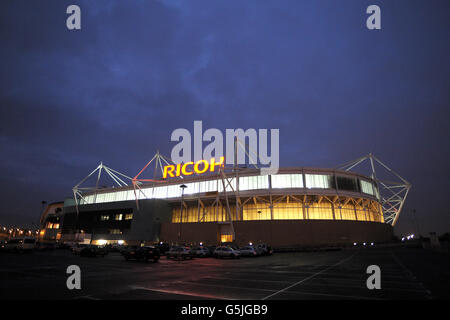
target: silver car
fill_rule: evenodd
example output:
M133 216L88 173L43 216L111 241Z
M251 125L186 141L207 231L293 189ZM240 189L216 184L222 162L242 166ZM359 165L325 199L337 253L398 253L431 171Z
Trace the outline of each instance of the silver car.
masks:
M206 257L210 256L210 250L209 252L208 248L202 247L199 247L192 249L192 252L196 255L194 256L201 257Z
M242 256L255 257L259 255L256 249L252 246L248 246L240 248L240 256Z
M168 251L167 250L166 254L167 259L173 258L175 259L182 260L189 259L193 259L194 255L188 247L173 247Z
M237 259L240 257L240 253L239 250L231 248L232 247L222 246L221 246L216 248L213 254L215 258L232 258Z

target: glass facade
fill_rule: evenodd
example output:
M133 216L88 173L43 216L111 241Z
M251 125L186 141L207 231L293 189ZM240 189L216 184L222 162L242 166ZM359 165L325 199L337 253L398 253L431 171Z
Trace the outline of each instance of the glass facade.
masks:
M239 190L243 191L248 190L264 189L268 189L269 187L269 177L268 175L265 175L261 176L255 176L243 177L239 177Z
M338 204L335 208L335 218L341 220L356 220L356 215L355 208L353 205L349 204Z
M303 207L301 203L293 202L280 202L273 205L273 216L274 220L295 220L304 219L304 214Z
M272 188L303 188L303 178L302 174L276 174L278 175L273 175L271 176L271 180Z
M217 204L212 206L203 208L198 206L196 207L184 207L182 213L182 223L195 222L221 222L228 221L226 205ZM172 222L180 222L181 210L181 206L172 209ZM232 220L236 220L236 216L235 214L236 210L236 206L230 206L230 211Z
M271 220L271 215L269 205L268 203L262 203L258 204L250 204L244 205L243 212L243 219L241 220Z
M330 183L332 176L328 175L314 174L305 174L306 189L307 188L320 188L324 189L331 188L331 184Z
M333 212L331 203L327 202L322 202L318 203L310 203L304 206L306 210L307 214L306 215L308 219L319 220L333 220Z
M369 181L360 180L360 182L361 192L372 195L376 195L374 193L374 188L372 184L373 183L367 182Z
M304 173L300 172L282 173L271 175L260 175L232 177L225 181L227 193L239 190L240 203L238 212L235 205L236 198L233 194L229 195L231 219L239 221L280 220L347 220L384 222L381 206L377 200L379 196L377 185L368 178L364 179L355 176L337 172L336 174ZM221 194L224 188L222 180L215 178L210 180L189 182L185 183L184 195L188 197L181 213L179 199L182 194L181 183L173 185L142 186L135 190L120 190L88 195L79 200L81 204L136 200L136 196L140 199L172 199L172 222L180 223L224 222L229 220L226 204ZM100 215L100 221L111 220L129 220L133 218L132 214ZM326 192L302 191L297 189L327 189ZM346 191L351 193L337 193L329 195L332 190ZM265 190L269 192L252 193L252 190Z
M247 203L241 208L241 212L236 213L235 208L231 209L233 219L246 220L261 220L326 219L372 221L381 221L380 210L354 203L330 203L330 201L308 201L304 202L290 199L274 202L271 209L268 203L256 204L251 201ZM287 189L335 189L359 193L363 196L368 195L379 198L377 187L372 181L360 179L355 176L348 176L328 174L299 173L283 173L271 175L240 176L238 185L234 176L225 181L227 193L237 189L241 192L256 190L272 190L272 194L276 194L276 190ZM128 201L137 199L173 199L182 197L182 190L179 183L174 185L144 186L135 190L124 190L88 195L80 199L80 204L86 204L121 201ZM221 202L212 208L194 207L183 210L183 222L199 222L228 221L225 208ZM184 196L201 195L208 193L223 192L223 184L221 179L215 178L207 181L185 182ZM180 209L175 208L173 212L173 222L180 222ZM297 198L303 197L298 194Z
M275 220L354 220L363 221L384 222L381 207L378 202L371 200L367 200L348 198L342 203L338 201L332 202L323 198L318 200L313 196L305 198L305 202L282 197L282 201L276 201L272 203L272 210L269 202L261 201L255 203L254 201L247 201L241 207L237 214L235 205L230 205L230 213L233 221L237 220L242 221ZM228 221L226 206L221 204L214 203L210 206L201 207L199 206L188 207L183 209L183 223L194 222L221 222ZM175 223L180 222L180 207L174 207L171 221Z

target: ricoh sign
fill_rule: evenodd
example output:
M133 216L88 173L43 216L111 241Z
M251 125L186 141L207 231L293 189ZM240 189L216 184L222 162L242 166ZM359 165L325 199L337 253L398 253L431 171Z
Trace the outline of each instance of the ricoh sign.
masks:
M216 162L215 158L211 158L210 162L202 159L196 162L187 162L183 164L171 165L165 165L163 172L163 178L185 176L191 175L195 173L198 174L202 174L206 172L215 172L216 168L224 166L224 157L221 157L219 162Z

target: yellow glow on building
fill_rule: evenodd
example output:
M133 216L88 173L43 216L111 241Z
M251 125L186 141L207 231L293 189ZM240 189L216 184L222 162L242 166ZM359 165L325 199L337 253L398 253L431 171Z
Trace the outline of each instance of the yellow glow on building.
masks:
M279 220L350 220L380 222L384 222L381 206L378 202L372 200L352 198L333 202L326 197L314 198L307 198L304 202L283 197L282 201L273 201L272 211L269 202L261 201L255 203L254 201L248 201L243 204L238 215L238 221ZM183 208L183 212L182 223L215 222L221 222L228 221L226 205L221 205L214 204L210 206L188 206ZM172 223L180 223L180 207L172 209ZM236 207L230 204L230 211L233 222L236 220Z
M233 240L233 239L232 235L221 235L221 243L228 242L232 242Z

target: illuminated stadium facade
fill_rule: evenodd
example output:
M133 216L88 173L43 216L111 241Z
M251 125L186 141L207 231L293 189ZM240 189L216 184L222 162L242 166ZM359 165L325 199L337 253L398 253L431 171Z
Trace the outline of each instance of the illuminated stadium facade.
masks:
M348 171L363 161L371 161L373 167L373 156L369 155L347 164L340 169L296 168L282 168L274 175L261 175L260 170L245 168L223 168L217 172L210 172L205 175L194 175L164 180L141 182L136 178L130 178L101 164L91 175L99 177L103 170L117 183L118 187L89 190L83 189L79 183L74 189L74 200L67 200L64 206L65 216L63 224L62 239L68 241L78 239L84 233L95 243L115 242L132 244L161 241L172 243L202 243L214 244L233 241L239 244L264 242L279 247L337 245L367 242L386 242L392 238L392 226L397 220L410 186L404 179L400 183L388 185L377 179L374 173L371 177ZM392 191L393 197L387 198L380 194L380 186ZM161 159L168 159L156 154L162 170ZM128 178L132 183L125 183Z

